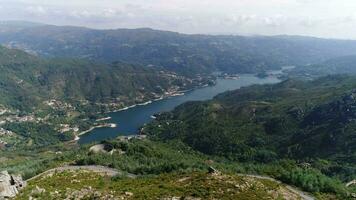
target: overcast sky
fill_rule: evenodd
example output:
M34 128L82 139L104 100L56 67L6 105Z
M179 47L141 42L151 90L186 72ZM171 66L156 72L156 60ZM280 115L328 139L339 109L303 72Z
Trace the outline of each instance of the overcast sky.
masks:
M85 26L95 28L132 28L145 27L189 33L232 34L255 35L253 34L266 35L286 34L299 35L307 35L330 38L347 38L356 39L356 0L0 0L0 20L27 20L59 25L70 25Z

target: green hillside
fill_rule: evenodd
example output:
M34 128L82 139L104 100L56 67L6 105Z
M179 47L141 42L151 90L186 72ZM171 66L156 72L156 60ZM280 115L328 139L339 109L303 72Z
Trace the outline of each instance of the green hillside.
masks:
M52 169L51 175L31 178L28 187L20 192L18 199L62 199L66 197L77 199L269 199L301 199L302 193L289 188L294 187L307 192L317 199L353 199L356 195L356 186L347 187L345 183L356 179L356 88L355 63L356 41L330 40L307 37L289 36L257 37L192 35L146 29L97 30L79 27L55 26L23 22L0 22L0 48L0 171L7 170L11 173L18 173L27 179ZM96 144L77 144L78 137L95 127L112 127L107 121L105 113L151 100L169 96L215 82L213 72L221 72L228 77L229 73L254 73L262 77L270 76L268 70L295 65L279 84L255 85L220 94L208 101L188 102L179 106L172 111L155 115L156 119L142 127L140 136L121 137ZM76 169L80 166L104 167L119 173L111 177ZM72 167L77 170L56 171L62 167Z
M260 36L254 37L230 36L191 35L148 29L131 29L97 30L79 27L42 25L17 27L6 25L0 26L0 43L6 45L23 49L29 52L48 57L60 57L83 58L110 63L116 61L153 65L188 75L199 73L208 73L214 71L222 71L234 73L259 72L271 69L277 69L282 66L289 65L301 65L320 62L331 58L355 54L356 42L343 40L330 40L307 37L289 36L282 36L268 37Z
M64 59L44 59L33 56L21 51L8 49L4 47L0 47L0 104L21 110L30 108L39 104L43 101L51 99L64 100L97 102L104 103L116 103L118 98L122 98L120 101L128 104L152 98L156 98L163 94L173 87L178 85L182 89L190 88L197 84L186 78L167 71L122 63L104 64L96 63L82 60Z
M180 174L175 173L171 174L163 174L159 176L136 178L138 179L120 178L112 180L108 177L103 177L99 174L94 173L87 171L79 171L75 172L64 172L55 174L49 178L42 177L32 181L30 186L15 199L27 199L32 196L38 199L61 199L65 198L88 199L243 199L248 200L267 199L302 199L300 195L290 190L283 185L273 181L241 176L226 174L216 175L199 172Z
M276 85L253 86L222 94L207 102L192 102L181 105L171 112L159 115L156 121L145 127L145 131L154 138L165 141L178 140L183 142L195 150L209 155L226 157L228 160L251 163L272 163L284 159L294 160L302 166L309 166L321 171L325 175L344 181L354 180L356 171L355 164L355 109L356 105L354 89L356 85L355 77L349 76L330 76L307 82L288 80Z
M0 47L0 116L1 126L0 140L5 146L0 144L0 149L5 148L20 149L25 147L32 148L63 142L74 139L74 135L87 130L96 125L104 125L95 121L101 117L100 113L112 111L131 105L148 101L206 84L210 78L204 77L193 79L159 68L150 68L137 65L116 62L111 64L106 64L76 59L45 59L34 56L21 51Z
M290 71L289 76L291 76L301 78L314 78L322 76L337 74L355 74L356 72L356 56L352 55L350 56L344 56L331 59L325 61L320 63L309 65L299 66Z

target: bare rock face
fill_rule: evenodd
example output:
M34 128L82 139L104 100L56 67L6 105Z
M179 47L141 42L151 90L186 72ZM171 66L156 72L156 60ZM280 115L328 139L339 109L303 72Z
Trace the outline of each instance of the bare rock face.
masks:
M0 200L14 197L19 193L17 192L26 186L26 182L22 180L22 177L20 176L11 175L6 171L2 171L4 172L0 172Z

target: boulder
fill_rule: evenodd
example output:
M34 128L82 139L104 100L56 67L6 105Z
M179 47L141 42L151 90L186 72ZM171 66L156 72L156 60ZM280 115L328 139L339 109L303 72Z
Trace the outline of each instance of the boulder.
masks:
M97 154L102 153L114 154L113 153L115 150L113 146L109 144L98 144L96 145L95 145L91 147L90 146L89 153Z
M19 193L17 192L26 186L26 182L22 180L22 177L18 175L17 176L13 175L11 175L6 171L2 171L4 172L0 172L0 199L3 199L15 197L15 196Z

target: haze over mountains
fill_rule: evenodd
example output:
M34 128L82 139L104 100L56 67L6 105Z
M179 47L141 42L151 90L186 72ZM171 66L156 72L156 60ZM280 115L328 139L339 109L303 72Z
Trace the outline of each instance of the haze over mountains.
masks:
M112 177L103 176L94 169L89 177L86 171L62 172L51 171L53 176L39 176L29 181L29 186L17 198L24 199L35 197L40 199L73 197L88 198L156 199L160 197L171 199L214 199L218 198L267 199L309 199L273 179L255 175L267 175L311 193L318 199L355 199L356 187L346 187L345 183L356 179L356 91L356 41L294 36L265 36L191 35L145 28L135 29L96 30L82 27L58 26L25 22L0 22L0 123L0 168L29 178L47 170L70 164L75 166L98 165L108 167L119 175ZM189 90L211 86L221 79L238 80L240 73L251 73L255 79L276 76L281 79L281 84L255 85L223 93L208 101L198 102L187 102L170 112L158 113L151 117L153 121L143 122L137 133L145 135L124 137L98 142L94 146L77 144L78 137L96 128L113 127L107 112L122 110L128 111L136 105L144 106L153 101L180 95ZM296 67L279 75L271 74L270 70L278 70L285 65ZM254 174L248 176L237 173Z
M285 65L302 65L324 61L328 59L341 56L352 55L356 50L356 42L348 40L332 40L294 36L278 36L270 37L258 36L254 37L230 36L190 35L148 29L131 29L97 30L79 27L43 25L34 23L19 22L13 23L4 21L0 27L0 43L7 46L22 49L37 55L49 57L60 57L81 58L110 63L116 61L149 65L161 66L167 69L186 74L197 73L208 73L214 71L223 71L235 73L240 72L258 72L269 69L275 69Z

